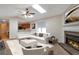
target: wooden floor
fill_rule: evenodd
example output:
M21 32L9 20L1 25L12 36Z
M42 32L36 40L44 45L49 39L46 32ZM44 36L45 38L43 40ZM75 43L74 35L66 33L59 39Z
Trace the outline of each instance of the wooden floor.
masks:
M59 44L55 44L53 48L52 47L53 53L53 55L70 55L67 51L62 48ZM4 53L2 49L1 51L0 49L0 55L7 55L5 53L10 53L11 52L8 48Z
M55 47L51 49L53 49L53 54L56 55L70 55L66 50L62 48L59 44L55 44L54 46Z

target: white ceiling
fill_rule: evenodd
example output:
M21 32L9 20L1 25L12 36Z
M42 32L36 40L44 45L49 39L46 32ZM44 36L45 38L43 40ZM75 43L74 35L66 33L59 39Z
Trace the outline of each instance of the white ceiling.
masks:
M23 5L19 4L0 4L0 17L10 16L14 16L17 15L17 11L21 9L23 9L32 5L21 4Z
M26 21L24 20L29 21L30 21L42 19L44 18L53 16L61 14L71 5L69 4L40 4L47 12L43 14L39 13L39 12L32 8L32 4L0 4L0 18L4 18L17 16L20 20L21 18L23 22L23 20ZM25 19L22 15L18 13L18 11L23 10L25 10L25 8L29 8L31 11L36 13L33 18L31 18Z

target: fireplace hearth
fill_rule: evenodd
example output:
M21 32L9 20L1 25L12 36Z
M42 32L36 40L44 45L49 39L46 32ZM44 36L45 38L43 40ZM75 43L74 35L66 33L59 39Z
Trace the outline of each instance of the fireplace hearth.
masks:
M65 31L65 36L66 40L65 43L69 45L75 49L79 51L79 32L77 32Z

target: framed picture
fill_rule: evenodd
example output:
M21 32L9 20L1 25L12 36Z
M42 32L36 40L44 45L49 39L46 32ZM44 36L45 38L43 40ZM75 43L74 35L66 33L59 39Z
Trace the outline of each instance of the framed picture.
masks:
M36 26L34 22L32 25L32 29L35 29Z
M30 23L28 23L22 22L24 23L19 23L18 28L19 30L23 30L30 29Z

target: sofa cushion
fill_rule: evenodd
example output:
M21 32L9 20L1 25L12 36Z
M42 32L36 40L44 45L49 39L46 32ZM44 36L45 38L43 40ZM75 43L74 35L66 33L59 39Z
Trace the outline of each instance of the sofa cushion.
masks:
M39 37L43 37L44 34L43 33L39 33Z

